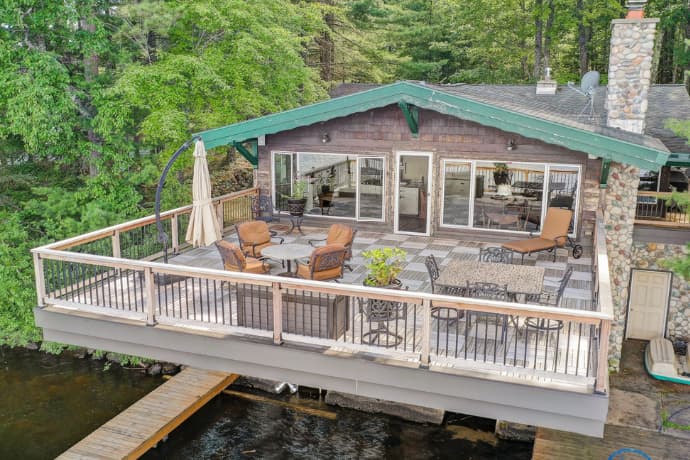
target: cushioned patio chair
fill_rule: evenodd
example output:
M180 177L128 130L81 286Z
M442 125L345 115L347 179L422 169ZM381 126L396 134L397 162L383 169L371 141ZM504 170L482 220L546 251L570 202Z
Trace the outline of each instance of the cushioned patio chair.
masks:
M555 262L556 254L556 248L571 246L573 250L573 258L578 259L582 254L582 246L576 243L568 236L568 232L573 214L571 210L555 208L548 208L546 216L542 228L540 236L522 240L505 243L501 247L521 254L523 264L525 254L531 254L536 252L547 251L553 252L553 259Z
M351 260L352 256L352 246L357 230L343 224L334 224L329 227L326 239L312 239L308 240L309 244L317 248L317 243L325 243L326 245L337 244L343 244L347 250L345 261ZM352 267L346 263L345 267L352 271Z
M283 238L275 236L275 232L270 231L266 222L256 220L235 225L236 230L242 252L247 256L257 258L262 258L261 252L263 248L273 245L283 243ZM271 240L278 239L278 243Z
M270 268L266 263L261 260L252 257L246 258L240 248L235 244L222 240L215 242L215 244L221 256L225 270L232 271L262 274L268 272Z
M332 244L315 249L311 255L308 263L297 262L297 268L296 273L297 277L305 279L324 281L337 280L343 276L343 267L347 249L343 244Z

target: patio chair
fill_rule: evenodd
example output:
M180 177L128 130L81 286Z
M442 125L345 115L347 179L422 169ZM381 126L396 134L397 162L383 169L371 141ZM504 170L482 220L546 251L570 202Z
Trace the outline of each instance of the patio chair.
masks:
M269 195L252 196L252 202L251 207L253 220L260 220L268 223L273 222L280 222L280 215L276 213L273 204L272 197Z
M336 281L343 276L343 267L347 249L343 244L332 244L315 249L307 263L297 262L296 276L300 278L323 281Z
M550 289L551 290L544 289L541 294L530 295L526 295L525 303L535 303L541 305L547 305L560 307L565 289L573 273L573 267L568 267L564 275L559 282L556 290ZM554 320L532 317L525 318L525 324L527 328L533 328L541 330L557 330L563 328L563 322L560 320Z
M431 289L432 293L447 295L453 295L462 296L464 293L464 288L451 289L444 287L438 290L434 282L440 277L440 271L433 253L425 258L425 265L429 274ZM464 317L464 311L456 309L440 307L433 307L432 303L431 312L431 316L439 320L444 321L454 322Z
M571 246L573 251L573 256L576 260L581 256L583 251L581 245L575 243L568 235L568 231L573 215L573 211L556 208L549 208L547 212L540 236L522 240L505 243L501 247L521 254L523 264L525 254L531 254L536 252L547 251L553 252L553 259L555 262L556 254L556 248Z
M277 244L283 244L284 238L275 236L275 232L270 231L266 222L257 220L234 225L235 227L241 249L246 256L258 258L262 258L261 250L266 247ZM279 239L278 243L271 241L273 239Z
M364 298L358 298L359 309L359 313L362 314L369 327L368 331L364 332L364 328L365 324L362 325L361 340L363 344L382 346L387 348L392 347L396 347L402 343L404 339L398 332L407 333L405 329L405 324L398 325L398 320L407 318L407 304L402 302L378 299Z
M507 285L500 285L495 283L485 282L480 282L472 283L468 282L466 292L467 297L491 300L506 301L510 300L509 294L507 290ZM507 334L507 328L509 319L509 315L503 314L468 311L468 328L470 328L472 318L478 321L483 320L487 322L494 320L497 326L501 322L501 343L503 343ZM510 317L511 322L515 321Z
M479 262L486 262L508 264L512 264L513 260L513 251L502 248L496 247L491 247L487 248L481 248L479 255Z
M215 244L221 256L225 270L231 271L262 274L269 272L270 267L266 263L261 260L251 257L245 258L245 257L241 249L236 245L224 240L219 240Z
M352 256L352 247L353 241L358 231L346 225L342 224L332 224L329 228L326 238L320 239L311 239L307 242L312 246L317 247L317 243L325 243L326 245L337 244L343 244L347 250L345 261L351 260ZM345 267L352 271L352 267L347 263L345 263Z

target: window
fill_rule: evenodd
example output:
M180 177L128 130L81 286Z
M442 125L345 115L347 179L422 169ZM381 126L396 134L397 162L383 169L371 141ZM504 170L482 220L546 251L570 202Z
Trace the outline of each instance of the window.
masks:
M471 164L466 162L443 161L443 202L442 223L445 225L452 225L465 226L469 225L469 220L472 179L471 176Z

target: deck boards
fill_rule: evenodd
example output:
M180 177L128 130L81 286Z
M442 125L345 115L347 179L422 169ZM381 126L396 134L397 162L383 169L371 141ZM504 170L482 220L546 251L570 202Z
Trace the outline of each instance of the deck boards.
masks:
M199 409L207 402L222 391L236 379L237 375L191 368L187 368L106 423L58 457L65 460L102 458L103 459L133 459L142 455Z
M573 459L583 460L592 459L607 459L614 452L622 448L633 448L643 451L652 458L668 460L677 459L687 459L690 451L690 439L682 439L653 431L630 427L606 425L603 439L596 438L560 431L541 428L538 429L534 445L532 460L550 460L556 458L564 460ZM615 458L644 458L638 455L629 454L627 456Z

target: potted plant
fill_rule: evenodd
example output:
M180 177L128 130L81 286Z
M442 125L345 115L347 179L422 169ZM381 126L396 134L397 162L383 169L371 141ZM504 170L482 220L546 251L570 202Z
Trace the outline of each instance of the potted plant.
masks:
M505 163L494 163L494 170L493 174L494 182L497 188L497 194L507 196L511 195L510 179L510 175L508 165Z
M305 206L307 200L305 196L308 188L308 182L303 179L297 179L292 185L292 191L290 195L283 195L287 200L288 210L291 215L300 217L303 215Z
M407 253L404 249L397 248L379 248L367 250L362 252L362 256L366 261L365 266L368 270L368 274L363 284L368 286L398 289L402 288L402 283L397 277L403 270L406 260Z

